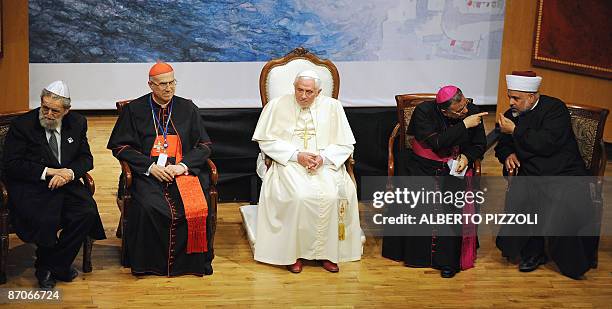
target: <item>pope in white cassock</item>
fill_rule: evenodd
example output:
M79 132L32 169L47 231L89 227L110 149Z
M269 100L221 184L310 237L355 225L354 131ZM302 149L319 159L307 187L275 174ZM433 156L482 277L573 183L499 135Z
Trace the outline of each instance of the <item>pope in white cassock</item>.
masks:
M264 107L257 124L253 138L259 145L262 152L274 161L264 176L258 207L255 248L255 260L269 264L284 265L293 273L301 272L303 265L302 259L321 261L323 268L331 272L339 272L338 262L360 260L362 251L361 242L361 232L355 184L347 172L344 163L353 152L355 140L341 104L338 100L321 95L320 79L316 72L308 70L299 73L294 80L295 94L289 94L273 99Z

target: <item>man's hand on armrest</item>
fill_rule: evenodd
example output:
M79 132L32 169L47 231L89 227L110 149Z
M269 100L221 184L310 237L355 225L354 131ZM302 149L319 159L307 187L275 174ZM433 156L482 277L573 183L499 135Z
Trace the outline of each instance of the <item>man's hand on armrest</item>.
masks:
M506 170L511 171L512 171L517 168L520 167L520 162L517 156L516 157L516 153L512 153L506 158L505 162L504 166L505 165Z

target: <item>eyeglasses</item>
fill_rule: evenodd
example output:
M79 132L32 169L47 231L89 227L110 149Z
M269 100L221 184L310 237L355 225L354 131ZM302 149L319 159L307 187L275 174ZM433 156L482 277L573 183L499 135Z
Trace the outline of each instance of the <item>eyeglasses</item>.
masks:
M177 84L178 82L175 78L174 80L166 82L163 82L157 83L153 81L149 81L154 85L163 89L165 89L169 87L175 87Z
M460 108L456 111L448 110L446 111L457 115L460 115L467 107L470 103L473 103L473 99L469 98L466 98L466 103Z

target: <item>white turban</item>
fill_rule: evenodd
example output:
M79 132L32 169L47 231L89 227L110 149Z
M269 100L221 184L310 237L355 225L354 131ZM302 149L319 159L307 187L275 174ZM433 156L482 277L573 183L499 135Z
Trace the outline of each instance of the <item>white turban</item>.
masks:
M537 92L542 81L542 77L536 76L534 72L528 71L524 72L514 72L510 75L506 75L507 89L512 90L524 92Z
M63 81L59 80L53 82L46 87L44 88L48 91L62 97L66 98L70 98L70 95L69 90L67 84Z

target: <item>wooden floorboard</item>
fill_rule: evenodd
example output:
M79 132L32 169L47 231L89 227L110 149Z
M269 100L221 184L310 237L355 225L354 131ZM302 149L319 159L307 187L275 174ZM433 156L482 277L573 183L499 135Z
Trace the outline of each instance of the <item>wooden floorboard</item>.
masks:
M368 237L362 261L340 264L341 271L335 275L309 262L300 275L291 274L283 267L266 265L254 261L242 226L237 203L224 203L219 206L217 237L215 243L214 275L205 277L186 276L171 278L153 276L137 278L119 264L120 241L114 236L120 214L114 201L120 167L105 146L116 118L111 116L89 116L89 137L96 167L91 173L96 182L96 198L108 239L96 242L93 249L93 273L81 274L73 283L60 283L56 286L63 291L63 302L55 304L12 304L5 307L59 308L74 307L105 308L144 308L178 306L189 308L226 306L237 307L338 307L342 308L361 307L447 307L516 308L553 307L610 308L612 303L612 242L609 238L603 240L599 255L599 267L587 273L587 280L576 281L560 275L550 263L533 273L519 273L517 267L501 258L491 236L482 237L476 268L459 273L454 279L441 279L438 271L425 268L409 268L381 257L381 240ZM1 288L27 288L37 286L33 272L34 248L11 235L8 268L9 282ZM489 151L483 163L484 175L499 175L501 168ZM492 129L493 115L486 120L487 130ZM81 255L74 264L80 269ZM608 176L612 171L612 166L608 165Z

